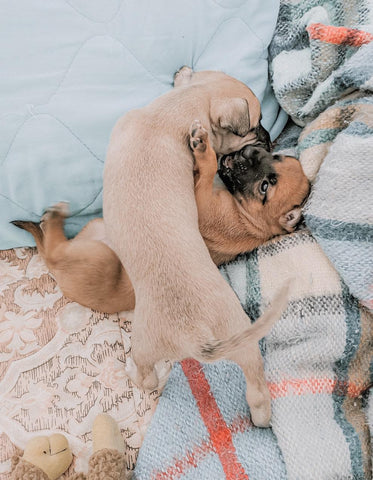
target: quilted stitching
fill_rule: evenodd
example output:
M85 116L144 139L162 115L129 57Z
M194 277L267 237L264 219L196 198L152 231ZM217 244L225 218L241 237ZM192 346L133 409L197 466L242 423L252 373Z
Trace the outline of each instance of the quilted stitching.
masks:
M13 219L38 220L47 206L61 200L69 200L72 214L66 226L67 234L72 237L90 219L101 214L102 202L102 171L110 132L116 120L130 109L139 108L172 88L173 74L181 65L188 64L197 69L220 69L247 83L262 101L264 122L275 137L284 125L285 117L280 115L278 106L267 84L267 47L272 35L279 5L271 0L194 0L189 2L164 0L156 2L111 0L106 2L75 0L63 2L44 2L40 0L22 0L16 5L9 0L4 5L5 13L0 20L0 49L5 73L0 80L0 90L3 94L0 121L0 243L1 249L34 244L29 235L8 224Z

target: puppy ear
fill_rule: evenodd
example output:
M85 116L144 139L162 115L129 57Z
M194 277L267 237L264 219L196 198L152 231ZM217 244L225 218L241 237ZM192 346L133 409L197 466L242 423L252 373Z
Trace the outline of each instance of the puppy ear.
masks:
M279 222L282 227L288 232L293 232L296 226L299 222L301 218L302 214L302 209L299 207L297 207L288 212L284 215L281 216Z
M221 99L214 99L211 101L210 112L212 122L217 127L227 130L236 135L243 137L249 133L250 127L249 105L246 99L242 98L225 98Z

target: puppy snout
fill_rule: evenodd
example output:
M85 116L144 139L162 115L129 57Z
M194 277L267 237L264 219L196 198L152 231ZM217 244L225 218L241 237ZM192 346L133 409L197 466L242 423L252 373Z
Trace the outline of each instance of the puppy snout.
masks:
M259 149L258 148L251 145L246 145L241 152L242 156L247 160L253 161L258 159L259 151Z
M253 168L257 168L268 155L270 155L267 151L260 147L255 146L251 145L248 145L241 150L240 155L240 160L244 159L245 163L249 166Z

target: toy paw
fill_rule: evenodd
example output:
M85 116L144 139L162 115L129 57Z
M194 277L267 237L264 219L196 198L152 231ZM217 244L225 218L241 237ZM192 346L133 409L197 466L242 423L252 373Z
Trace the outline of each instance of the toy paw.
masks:
M125 449L124 441L116 421L110 416L105 414L99 414L96 418L93 425L93 452L96 452L102 449L106 449L117 450L123 456Z
M18 457L17 460L12 459L12 469L11 480L51 480L46 473L38 467L26 461L22 458Z
M94 453L91 457L89 463L89 467L88 480L126 480L130 478L127 471L125 459L123 454L116 450L104 448Z
M40 479L55 480L63 474L68 468L72 461L72 454L66 438L60 434L55 434L49 437L41 436L30 440L26 446L23 456L16 469L22 466L25 471L38 470L42 472L44 476L39 473L39 476L32 476L24 475L20 477L13 476L14 479L19 478L26 479L31 478Z

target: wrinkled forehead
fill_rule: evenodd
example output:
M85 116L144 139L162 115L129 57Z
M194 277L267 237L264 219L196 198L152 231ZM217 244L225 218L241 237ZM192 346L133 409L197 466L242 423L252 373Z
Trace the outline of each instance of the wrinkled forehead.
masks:
M285 175L289 175L294 174L298 175L303 178L304 177L305 177L302 167L300 163L296 158L292 157L282 156L281 161L276 163L276 171L278 174Z
M281 179L281 183L283 190L287 194L286 196L297 204L300 204L304 198L308 195L310 188L310 184L299 161L295 158L291 157L283 157L281 162L278 162L275 167L277 175Z

